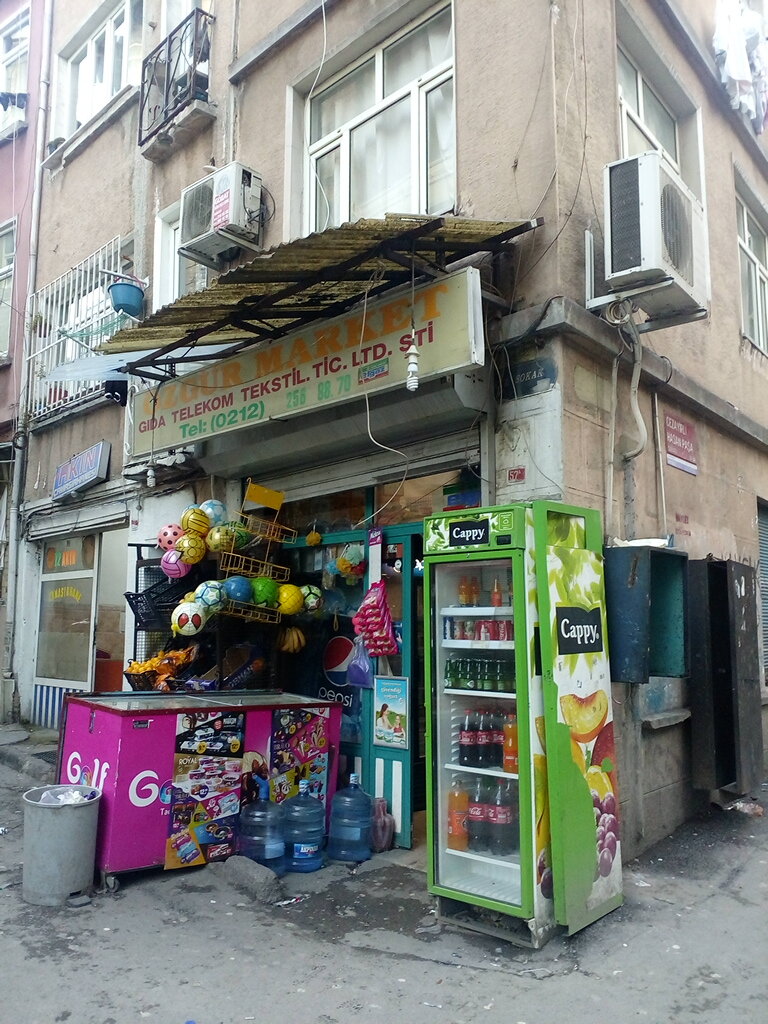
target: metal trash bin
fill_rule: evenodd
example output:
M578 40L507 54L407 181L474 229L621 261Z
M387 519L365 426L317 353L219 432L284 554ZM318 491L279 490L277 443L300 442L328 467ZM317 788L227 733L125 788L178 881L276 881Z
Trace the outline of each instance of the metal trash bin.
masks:
M28 903L43 906L60 906L73 894L89 891L93 884L98 818L101 796L101 791L91 786L73 785L50 785L31 789L23 794L24 808L24 827L22 897ZM85 799L77 803L52 802L64 791L78 791Z

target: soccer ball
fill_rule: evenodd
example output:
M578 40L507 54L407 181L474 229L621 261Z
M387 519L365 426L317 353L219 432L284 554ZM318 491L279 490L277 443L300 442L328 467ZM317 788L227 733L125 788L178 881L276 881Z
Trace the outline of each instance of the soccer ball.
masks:
M311 585L303 585L300 589L303 596L305 609L309 612L317 611L323 604L323 598L321 590L317 586Z
M167 577L173 579L177 579L185 577L191 570L192 566L182 560L181 553L175 550L167 550L161 558L160 568Z
M225 602L226 597L221 584L218 581L212 580L202 582L194 592L194 599L206 607L212 613L219 611Z
M222 588L227 598L240 603L251 603L252 598L251 589L251 581L247 577L239 576L233 576L226 579L222 582Z
M212 526L218 526L223 524L227 518L227 511L223 502L215 499L209 499L200 503L200 508L207 516Z
M213 527L207 535L205 539L207 547L211 552L232 551L234 547L235 539L234 531L227 525L218 525Z
M279 587L275 580L269 577L255 577L250 581L252 592L252 600L254 604L261 606L273 607L277 605L279 600Z
M281 613L285 615L295 615L303 609L304 605L304 599L301 590L296 586L292 584L284 584L279 587L278 598L278 608Z
M204 536L208 533L212 525L206 513L200 507L191 507L182 514L181 520L181 524L183 531Z
M174 634L179 633L186 636L196 635L204 627L207 617L207 609L198 601L183 602L176 606L171 616L171 626Z
M183 530L179 524L168 524L161 529L157 536L157 546L167 551L173 549L177 541L183 534Z
M229 529L234 534L234 550L240 550L246 547L252 539L251 535L247 529L237 520L226 522L223 526Z
M204 538L198 534L194 533L184 533L177 541L175 547L176 551L180 553L182 561L192 565L198 563L205 557L207 549Z

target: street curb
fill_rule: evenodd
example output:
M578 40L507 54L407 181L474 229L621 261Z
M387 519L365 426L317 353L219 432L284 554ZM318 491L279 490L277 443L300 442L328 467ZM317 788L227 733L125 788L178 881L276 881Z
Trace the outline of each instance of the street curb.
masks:
M55 775L55 767L34 756L35 751L34 746L28 743L21 743L12 745L0 745L0 761L22 774L43 785L53 783Z

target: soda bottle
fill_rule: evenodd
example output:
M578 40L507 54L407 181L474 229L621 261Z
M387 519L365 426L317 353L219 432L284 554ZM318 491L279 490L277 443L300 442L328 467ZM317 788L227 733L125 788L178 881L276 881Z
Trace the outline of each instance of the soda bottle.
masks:
M501 712L497 710L493 712L493 766L501 768L503 764L504 734L504 718Z
M445 664L444 673L444 685L446 689L452 689L457 688L456 670L457 666L456 661L452 658L448 658Z
M516 715L508 712L503 729L504 736L503 747L503 768L504 772L517 775L519 771L518 738L518 727Z
M491 667L491 663L490 659L483 659L480 666L478 685L478 689L486 691L493 691L494 687L494 681L492 677Z
M499 779L487 810L487 842L489 852L497 856L504 856L514 851L517 847L516 810L514 795L511 789L509 781Z
M478 767L491 767L493 762L493 732L490 712L482 708L478 714L478 720L476 738L476 754L475 765Z
M466 576L461 576L458 586L458 604L461 606L468 606L471 602L471 593L469 584Z
M472 576L469 587L470 601L469 603L474 606L478 606L480 599L480 584L477 576Z
M464 670L463 676L462 689L471 689L473 690L477 688L477 662L475 658L471 657L465 657L463 666Z
M477 767L477 740L478 722L474 711L467 709L459 734L459 765Z
M496 577L492 587L490 600L493 607L501 607L503 604L503 595L499 579Z
M468 849L474 852L484 852L487 848L487 839L486 818L487 812L485 786L482 777L478 777L469 797L467 818L468 824Z
M469 805L469 793L458 778L454 778L451 789L448 795L448 828L447 845L449 849L465 851L469 849L469 837L467 820Z

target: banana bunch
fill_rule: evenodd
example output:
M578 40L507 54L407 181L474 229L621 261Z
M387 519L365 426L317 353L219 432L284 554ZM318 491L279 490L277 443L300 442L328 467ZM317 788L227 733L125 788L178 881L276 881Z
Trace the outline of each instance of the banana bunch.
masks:
M288 626L280 630L277 641L279 650L286 653L297 653L305 647L306 643L306 637L300 628L293 626Z

